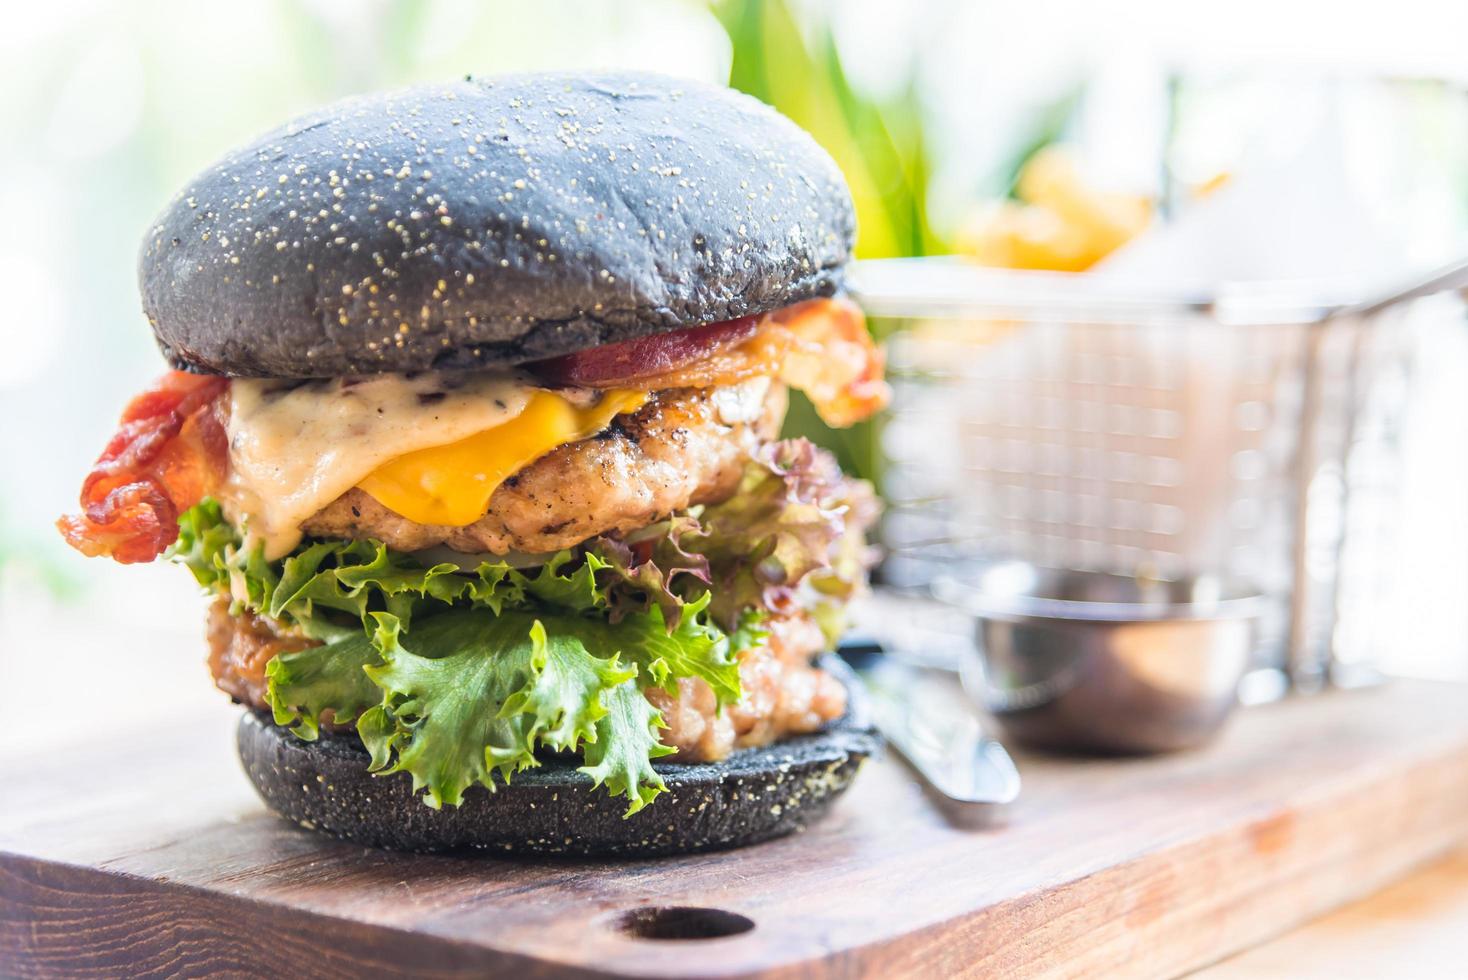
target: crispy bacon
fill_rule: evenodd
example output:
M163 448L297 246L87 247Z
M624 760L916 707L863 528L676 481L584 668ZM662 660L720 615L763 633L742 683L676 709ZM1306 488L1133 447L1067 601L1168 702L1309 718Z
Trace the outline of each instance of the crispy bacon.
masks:
M861 309L848 299L814 300L774 313L768 330L787 333L785 356L778 376L783 383L803 391L826 423L843 428L872 416L888 404L892 392L884 380L885 360L882 351L873 344Z
M720 350L748 340L758 330L759 318L751 316L733 320L682 329L588 349L536 362L528 366L536 376L553 383L569 386L604 388L647 388L640 381L673 372L710 357Z
M868 334L861 309L846 299L819 299L793 305L756 320L749 318L658 335L565 356L530 368L554 380L591 387L634 387L650 390L731 385L755 376L772 376L805 392L827 424L845 427L868 417L885 405L891 393L883 378L884 358Z
M81 513L60 518L56 525L71 546L89 556L109 556L122 563L148 562L160 555L178 536L177 516L213 491L226 477L228 453L224 414L229 381L225 378L171 371L130 402L120 420L119 427L84 482L80 496Z

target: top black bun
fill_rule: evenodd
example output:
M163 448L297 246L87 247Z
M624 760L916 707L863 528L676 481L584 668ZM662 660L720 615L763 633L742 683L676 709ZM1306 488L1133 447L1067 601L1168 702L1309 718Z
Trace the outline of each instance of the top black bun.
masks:
M144 306L165 355L177 366L238 376L311 377L508 363L564 353L677 327L759 313L837 290L856 228L849 193L835 164L801 129L756 100L723 88L650 74L609 72L512 75L345 100L276 130L204 171L163 211L144 243L139 262Z

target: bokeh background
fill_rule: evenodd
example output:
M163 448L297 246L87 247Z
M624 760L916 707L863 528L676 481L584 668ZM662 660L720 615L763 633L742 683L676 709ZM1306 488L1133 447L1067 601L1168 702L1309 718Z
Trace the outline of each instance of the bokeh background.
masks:
M135 294L134 251L151 217L189 176L234 145L304 110L347 94L409 83L530 68L638 67L733 84L775 105L813 133L845 169L859 207L862 258L963 253L998 264L1085 268L1117 243L1055 230L1032 198L1036 158L1141 224L1173 220L1210 194L1241 188L1233 219L1252 245L1230 258L1238 275L1300 275L1363 282L1443 261L1468 248L1468 4L1414 0L1375 5L1249 0L1222 5L1162 0L1099 5L1085 0L857 2L642 0L621 3L440 0L272 0L255 4L177 0L53 0L8 8L0 34L0 216L0 459L0 702L4 749L27 750L67 736L69 717L122 728L196 710L223 710L203 671L200 612L189 577L166 565L126 569L70 554L52 530L128 396L161 369ZM1394 670L1468 677L1468 331L1448 323L1425 335L1402 469L1404 544L1398 556L1400 636L1381 657ZM850 467L877 466L869 434L857 432L837 444ZM1118 241L1137 232L1121 217Z

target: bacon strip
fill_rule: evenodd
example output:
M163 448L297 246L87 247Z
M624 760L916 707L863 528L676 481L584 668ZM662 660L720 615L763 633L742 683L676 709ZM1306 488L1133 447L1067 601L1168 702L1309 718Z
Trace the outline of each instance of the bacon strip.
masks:
M719 351L745 342L757 332L761 317L749 316L601 346L531 363L525 366L538 377L555 384L574 387L651 389L642 381L681 371L715 356Z
M841 298L812 300L781 309L757 320L746 319L655 336L562 357L550 363L554 379L574 378L574 383L590 387L633 387L650 390L731 385L755 376L772 376L805 392L827 424L844 427L869 417L886 405L891 391L883 380L884 358L867 333L863 312L853 302ZM618 348L626 348L625 355L610 356ZM662 348L675 356L662 356Z
M90 557L109 556L121 563L149 562L161 554L178 538L178 515L211 493L223 480L227 471L227 439L223 414L229 379L172 371L162 376L148 390L132 399L121 417L119 427L84 482L80 496L81 513L60 518L56 525L70 545Z
M783 383L803 391L826 423L842 428L871 417L888 404L892 392L884 380L885 359L881 350L875 346L866 327L864 314L854 302L843 299L809 301L774 313L768 329L788 332L788 344L778 376Z

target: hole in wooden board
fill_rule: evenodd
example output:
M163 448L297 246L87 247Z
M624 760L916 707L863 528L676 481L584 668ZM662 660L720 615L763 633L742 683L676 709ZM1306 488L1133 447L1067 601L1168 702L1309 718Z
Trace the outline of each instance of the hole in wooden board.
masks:
M633 938L653 941L714 939L737 935L754 930L755 922L746 916L720 909L678 906L655 907L651 906L629 910L616 918L614 926L619 931Z

